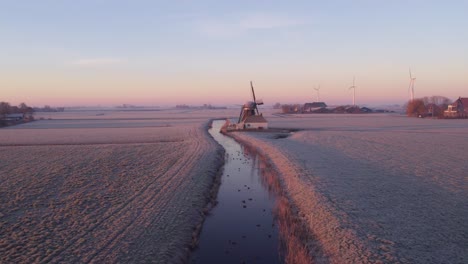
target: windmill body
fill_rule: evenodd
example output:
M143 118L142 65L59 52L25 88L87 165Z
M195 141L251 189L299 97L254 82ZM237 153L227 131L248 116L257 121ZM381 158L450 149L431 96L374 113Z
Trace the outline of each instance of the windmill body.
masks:
M239 116L238 123L233 125L228 126L228 130L233 130L254 129L268 129L268 124L266 120L263 116L258 109L258 105L263 105L263 101L260 99L256 99L254 88L252 82L250 82L251 86L253 101L249 101L244 104L241 108L240 114Z
M257 115L257 111L256 103L251 101L248 101L242 106L239 118L238 123L245 122L245 121L248 117Z

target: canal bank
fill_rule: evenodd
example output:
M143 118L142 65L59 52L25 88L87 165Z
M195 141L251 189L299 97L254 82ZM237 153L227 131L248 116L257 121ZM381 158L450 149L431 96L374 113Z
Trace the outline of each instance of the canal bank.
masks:
M299 227L298 219L293 216L290 205L282 190L281 185L275 172L264 158L258 155L253 148L241 145L232 138L218 132L225 121L215 120L209 132L213 137L225 150L225 162L217 197L216 205L205 219L198 241L198 246L193 252L189 262L196 263L301 263L301 259L308 260L302 263L309 263L308 255L297 234L307 232Z

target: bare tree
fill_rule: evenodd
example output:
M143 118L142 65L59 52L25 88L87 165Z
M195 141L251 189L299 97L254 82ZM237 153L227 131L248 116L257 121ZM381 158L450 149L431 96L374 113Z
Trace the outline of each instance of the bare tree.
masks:
M21 103L19 106L19 112L23 114L25 120L34 120L33 115L34 110L33 108L28 106L24 103Z
M11 107L9 103L5 102L0 102L0 116L4 116L11 113Z
M282 107L281 108L283 113L302 113L302 105L296 104L284 104L280 106Z
M409 102L408 101L406 112L408 116L423 116L428 113L423 99L415 99Z
M429 97L425 97L413 100L408 103L406 107L408 116L419 116L430 115L434 117L442 118L444 111L452 101L448 98L443 96L431 96Z
M22 103L17 107L19 107L19 111L24 114L26 114L28 111L28 107L24 102Z
M424 97L420 100L423 100L424 104L426 105L430 104L434 104L440 106L447 105L451 103L451 101L449 98L442 96L433 96L429 97Z

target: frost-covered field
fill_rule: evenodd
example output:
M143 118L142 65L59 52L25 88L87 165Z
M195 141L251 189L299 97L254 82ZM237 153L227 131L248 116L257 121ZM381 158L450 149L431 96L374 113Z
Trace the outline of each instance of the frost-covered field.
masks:
M186 257L195 227L201 222L214 177L222 159L219 147L207 135L205 126L210 118L236 117L239 109L208 111L171 110L167 111L96 111L44 113L42 120L0 130L0 263L33 262L51 263L67 262L159 262L178 261ZM301 129L285 139L273 133L232 133L238 138L254 145L272 161L279 171L287 193L308 225L315 242L310 241L309 247L318 263L406 262L411 263L466 263L468 238L468 163L465 158L468 147L468 122L464 120L437 120L408 118L398 115L377 114L367 115L277 115L272 110L264 112L272 127Z
M222 160L220 149L208 135L205 127L210 117L225 116L224 112L195 111L191 113L180 111L106 113L98 116L85 112L48 114L50 118L0 130L0 263L41 262L41 263L86 262L98 263L157 262L179 261L187 256L195 226L202 222L204 208L208 201L212 184Z
M281 138L269 133L232 133L238 138L254 145L270 158L281 173L285 188L318 242L310 244L310 249L324 253L315 257L317 262L346 263L388 262L419 263L467 263L468 259L468 165L466 153L468 146L468 122L464 120L439 120L408 118L398 115L374 114L370 115L313 115L267 116L271 127L303 129L286 138Z

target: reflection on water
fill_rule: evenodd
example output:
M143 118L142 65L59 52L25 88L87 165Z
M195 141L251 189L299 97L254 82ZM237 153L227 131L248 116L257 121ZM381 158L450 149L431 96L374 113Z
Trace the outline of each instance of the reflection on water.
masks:
M278 223L273 214L277 195L265 188L266 184L260 173L266 169L256 154L248 149L243 147L231 138L222 135L219 131L224 121L214 121L210 133L225 149L225 165L217 198L218 204L212 209L211 213L206 219L200 236L198 248L194 251L190 261L192 263L284 263L283 257L280 253L280 246L278 228Z

